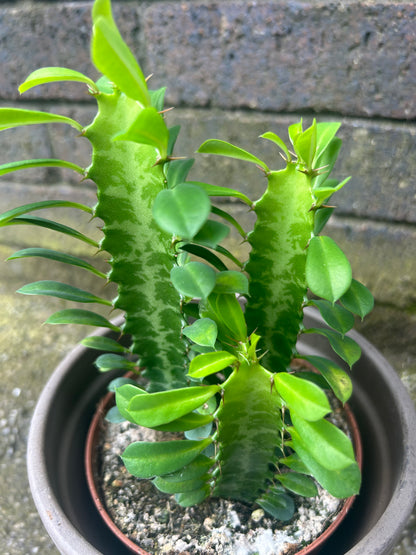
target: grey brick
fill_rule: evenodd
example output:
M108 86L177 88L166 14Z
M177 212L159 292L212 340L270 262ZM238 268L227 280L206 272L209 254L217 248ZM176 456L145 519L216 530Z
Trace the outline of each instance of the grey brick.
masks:
M415 59L416 31L416 12L414 4L382 2L324 3L300 3L289 0L282 2L261 0L251 1L182 3L178 2L163 2L152 5L145 12L145 32L148 54L148 70L157 74L157 82L168 86L170 102L175 105L214 106L226 108L246 107L261 110L286 111L308 110L337 112L341 114L398 118L414 118L416 114L415 92L416 72Z

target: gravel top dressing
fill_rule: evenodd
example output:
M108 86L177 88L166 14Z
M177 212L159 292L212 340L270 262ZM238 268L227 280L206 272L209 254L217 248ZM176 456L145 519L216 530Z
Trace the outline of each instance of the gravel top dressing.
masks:
M318 497L310 499L300 498L294 518L283 525L267 515L260 508L222 499L209 499L194 507L184 508L177 505L172 496L159 492L150 481L138 479L128 474L119 457L130 442L144 440L152 442L160 433L125 422L121 424L109 424L105 421L102 428L101 455L101 468L97 479L104 494L104 501L111 516L119 528L143 549L152 554L194 554L215 555L219 554L242 555L248 554L271 555L287 555L295 553L322 533L334 519L342 506L342 502L321 490ZM164 434L164 439L171 439Z

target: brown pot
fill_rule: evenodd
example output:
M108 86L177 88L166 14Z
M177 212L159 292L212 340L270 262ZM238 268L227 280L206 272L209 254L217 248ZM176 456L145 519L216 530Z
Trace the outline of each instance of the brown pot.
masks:
M112 532L119 540L123 544L133 553L143 555L148 555L150 554L142 549L119 529L107 511L97 480L99 464L99 451L98 447L100 439L100 433L104 417L109 408L114 405L114 393L108 393L102 400L99 405L90 426L87 437L85 452L85 466L88 486L94 503L101 517ZM346 499L341 509L332 523L325 530L321 535L308 545L299 551L297 555L313 555L318 553L323 545L339 526L348 513L353 503L356 496L353 496ZM348 405L344 405L344 410L346 419L351 432L354 449L357 461L361 470L362 464L362 446L361 439L357 423L353 414Z

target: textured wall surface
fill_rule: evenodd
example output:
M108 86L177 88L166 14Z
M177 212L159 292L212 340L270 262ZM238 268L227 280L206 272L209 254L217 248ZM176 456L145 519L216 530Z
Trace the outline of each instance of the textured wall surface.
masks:
M337 214L330 222L329 232L349 256L355 276L369 286L376 298L376 308L359 329L384 353L416 400L416 109L416 1L378 0L311 1L271 0L178 1L116 2L114 10L121 32L142 63L146 74L152 74L152 87L167 86L167 105L176 107L169 115L169 122L183 125L176 154L192 155L201 142L210 137L223 138L253 151L277 169L281 164L274 148L256 137L270 129L286 139L288 124L303 119L342 120L343 149L334 173L340 179L352 174L351 182L336 196ZM5 554L56 553L41 526L32 503L25 478L25 443L34 402L56 363L82 336L82 330L40 328L47 315L65 305L64 301L31 300L14 294L14 290L28 281L50 278L50 263L19 261L0 265L0 357L4 378L0 396L0 551ZM94 115L94 106L83 85L44 85L19 97L17 87L33 69L43 66L67 66L97 78L97 74L89 61L90 16L91 2L36 2L0 2L0 106L28 107L62 113L87 124ZM19 129L0 133L0 164L25 158L58 157L88 166L90 155L89 144L72 129L54 125ZM51 168L5 175L0 178L0 211L41 198L69 198L94 204L94 188L69 172ZM254 199L262 194L264 183L257 169L229 160L200 157L192 171L195 178L240 188ZM20 248L36 243L87 256L95 255L74 241L22 228L2 230L0 238L1 261ZM413 517L394 554L416 555L414 521ZM55 267L63 279L81 279L71 270ZM76 214L62 212L64 220L73 225ZM88 227L87 219L78 224Z

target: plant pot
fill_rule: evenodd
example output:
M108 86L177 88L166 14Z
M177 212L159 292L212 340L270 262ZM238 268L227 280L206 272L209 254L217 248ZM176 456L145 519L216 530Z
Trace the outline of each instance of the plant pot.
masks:
M108 392L100 402L95 413L88 431L85 452L85 465L88 487L96 508L106 524L115 536L117 536L122 544L129 548L130 552L142 555L151 555L146 551L142 549L127 535L120 530L107 510L100 479L102 460L101 456L102 438L102 432L104 424L104 418L109 409L115 404L115 395ZM335 532L350 511L356 496L352 496L344 501L342 506L333 522L313 541L297 553L300 555L314 555L319 553L322 547ZM351 435L358 464L362 469L362 445L358 425L350 408L347 404L344 410L344 418L348 425Z
M106 390L106 385L117 373L99 374L93 363L98 353L77 346L56 369L41 395L32 420L28 446L28 474L33 497L45 527L58 548L64 555L95 554L122 555L130 552L109 530L95 508L87 487L84 466L84 449L88 428L98 402ZM354 393L349 403L359 424L363 445L363 484L361 492L342 524L321 551L322 555L387 555L394 546L411 513L416 495L416 413L412 402L396 373L376 349L357 333L352 331L351 335L360 345L364 354L353 370ZM324 338L305 334L300 341L302 353L334 357ZM315 327L324 325L318 313L307 310L307 325Z

